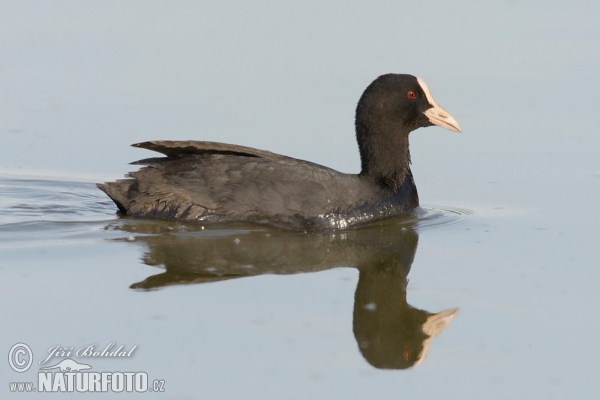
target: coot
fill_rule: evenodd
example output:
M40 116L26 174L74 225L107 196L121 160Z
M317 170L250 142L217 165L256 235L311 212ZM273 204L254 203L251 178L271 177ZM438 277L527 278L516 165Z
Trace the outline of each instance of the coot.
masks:
M263 224L301 231L346 229L410 211L420 204L410 165L409 133L417 128L435 125L457 132L461 130L456 120L436 103L428 87L420 78L404 74L387 74L376 78L366 89L357 104L355 122L356 134L361 160L361 172L357 174L345 174L317 164L253 148L222 143L199 141L151 141L132 145L162 153L167 157L145 159L132 164L146 165L138 171L128 174L127 179L96 185L116 203L121 214L132 217L204 223L245 222Z

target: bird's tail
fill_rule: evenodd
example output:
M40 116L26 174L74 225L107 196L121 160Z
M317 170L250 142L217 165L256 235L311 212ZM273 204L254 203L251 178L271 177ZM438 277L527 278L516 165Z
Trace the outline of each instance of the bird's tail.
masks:
M126 215L130 205L130 200L128 197L128 193L130 189L133 182L132 180L118 180L120 181L105 183L104 184L100 183L96 184L97 187L109 196L118 207L120 212Z

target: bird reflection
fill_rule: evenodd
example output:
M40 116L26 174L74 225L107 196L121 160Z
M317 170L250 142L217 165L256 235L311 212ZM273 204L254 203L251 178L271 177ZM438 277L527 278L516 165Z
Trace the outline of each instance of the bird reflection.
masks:
M418 242L415 218L395 219L389 223L341 233L313 234L301 234L282 231L239 226L216 230L167 222L120 220L107 228L128 232L131 243L143 244L147 248L142 261L148 265L164 268L163 272L131 285L133 289L151 290L173 285L212 282L268 274L289 274L315 272L340 267L356 267L359 271L359 279L355 295L353 318L353 331L361 354L373 367L383 369L405 369L420 363L428 352L430 340L445 329L459 310L453 309L432 313L412 307L406 301L407 277L413 262Z

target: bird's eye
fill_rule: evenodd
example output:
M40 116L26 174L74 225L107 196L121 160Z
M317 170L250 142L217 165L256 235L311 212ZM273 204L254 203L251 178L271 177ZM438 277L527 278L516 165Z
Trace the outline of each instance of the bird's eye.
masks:
M408 91L407 96L409 99L413 99L416 98L416 93L413 91Z

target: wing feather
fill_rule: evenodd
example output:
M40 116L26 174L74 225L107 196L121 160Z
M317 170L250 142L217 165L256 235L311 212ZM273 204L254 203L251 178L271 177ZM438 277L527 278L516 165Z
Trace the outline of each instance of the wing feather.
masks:
M133 147L143 148L161 153L168 156L174 156L186 154L195 154L199 155L214 154L245 155L244 156L265 158L275 160L289 158L278 154L267 151L244 146L234 145L225 143L205 141L196 141L188 140L186 141L149 141L140 143L132 144Z

